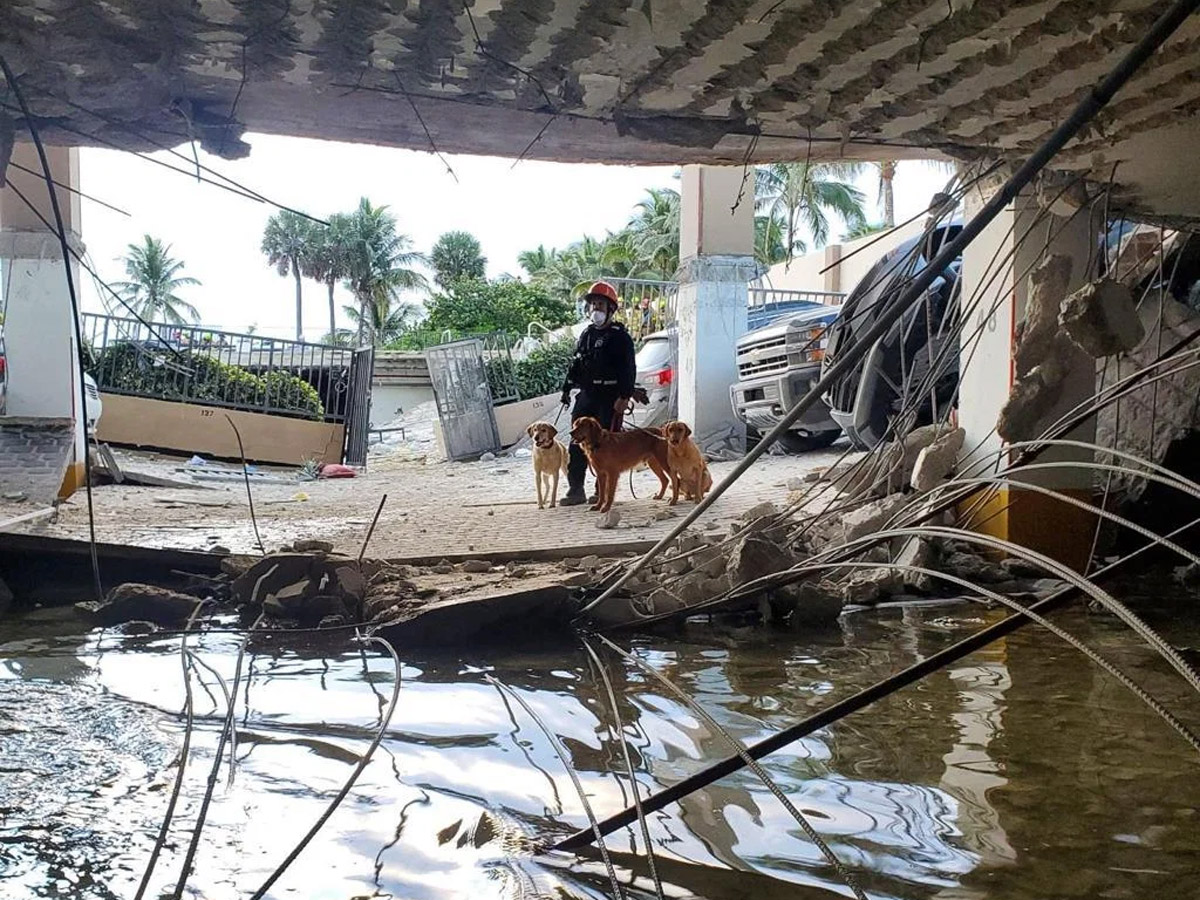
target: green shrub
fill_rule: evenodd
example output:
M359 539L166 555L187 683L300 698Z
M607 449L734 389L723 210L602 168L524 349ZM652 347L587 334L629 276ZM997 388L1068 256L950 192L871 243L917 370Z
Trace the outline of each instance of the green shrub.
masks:
M203 353L185 350L178 353L162 350L141 348L127 341L109 345L101 354L92 373L101 388L144 395L160 399L233 405L250 408L266 406L320 421L325 412L318 392L305 380L282 371L271 372L262 377Z
M490 333L498 331L523 335L531 323L539 323L549 329L568 324L578 319L574 306L550 295L540 286L517 281L487 281L467 277L456 282L444 293L435 294L426 304L428 315L424 325L427 330L439 331L446 329L458 332Z
M556 392L560 390L572 360L575 348L575 343L567 338L551 344L541 346L515 364L518 392L521 399L528 399Z
M305 417L319 420L323 418L325 412L320 396L315 388L305 380L284 372L276 371L268 374L262 379L265 383L269 406L307 413Z
M518 401L554 393L560 390L574 354L575 343L568 339L564 339L548 345L542 345L521 360L514 362L506 356L490 359L485 362L486 377L494 397L504 396L509 393L514 382Z

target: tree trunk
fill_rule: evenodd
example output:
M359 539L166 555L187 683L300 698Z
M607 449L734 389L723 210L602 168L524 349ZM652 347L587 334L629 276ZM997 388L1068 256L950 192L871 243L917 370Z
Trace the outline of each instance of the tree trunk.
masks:
M296 340L299 342L303 341L302 312L302 289L301 274L298 266L294 261L292 269L296 283Z
M336 332L337 334L336 323L334 292L334 279L327 279L329 314L329 341L332 346L337 344Z
M896 168L896 161L885 161L880 163L880 193L882 198L884 226L889 229L895 227L894 201L893 184Z

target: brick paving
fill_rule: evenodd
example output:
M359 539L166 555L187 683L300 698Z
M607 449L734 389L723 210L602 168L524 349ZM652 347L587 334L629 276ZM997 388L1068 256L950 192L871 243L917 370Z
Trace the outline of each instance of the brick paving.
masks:
M368 472L353 479L254 486L254 502L262 538L269 550L302 537L333 541L339 550L357 552L383 493L389 495L370 547L370 555L383 558L422 558L466 554L510 553L594 545L632 545L662 537L678 519L656 519L667 504L651 499L658 482L647 470L634 475L636 500L630 496L628 478L623 479L615 508L621 512L620 526L609 531L595 527L600 516L581 507L538 510L530 460L504 457L485 463L429 463L388 456L372 460ZM236 552L252 552L255 543L243 484L230 482L203 489L100 486L95 491L97 537L101 542L151 547L202 550L220 546ZM712 521L724 528L746 510L764 500L784 501L788 479L833 462L840 454L835 450L788 457L764 457L716 503L699 525ZM57 523L25 527L26 532L78 539L87 537L87 503L81 492L61 507ZM174 471L183 461L148 454L117 454L123 466L183 477ZM715 463L713 477L719 481L735 464ZM674 516L684 516L691 506L681 501Z
M74 436L74 426L71 419L0 417L0 497L23 496L36 506L45 506L53 501L58 494L72 451Z

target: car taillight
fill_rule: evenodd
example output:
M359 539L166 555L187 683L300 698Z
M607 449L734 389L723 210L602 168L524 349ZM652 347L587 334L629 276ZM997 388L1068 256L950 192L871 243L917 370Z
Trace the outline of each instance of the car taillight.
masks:
M4 355L0 354L0 378L4 377L6 373L6 359Z
M665 386L670 385L673 379L673 368L664 368L658 372L658 386Z

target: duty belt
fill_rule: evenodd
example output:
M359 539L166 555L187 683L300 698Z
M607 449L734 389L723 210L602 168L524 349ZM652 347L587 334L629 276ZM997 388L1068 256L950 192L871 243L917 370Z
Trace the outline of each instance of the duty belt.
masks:
M612 379L614 380L592 380L591 385L593 387L604 387L609 386L614 387L619 384L618 380Z

